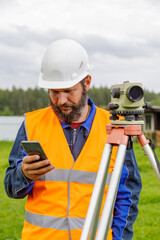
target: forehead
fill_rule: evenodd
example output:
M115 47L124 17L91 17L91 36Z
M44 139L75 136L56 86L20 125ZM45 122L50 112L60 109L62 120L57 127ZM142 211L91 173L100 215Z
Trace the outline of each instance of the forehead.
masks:
M76 90L81 88L81 84L79 83L77 83L77 84L69 88L57 89L49 89L49 91L53 91L54 93L54 91L59 92L64 92L69 91Z

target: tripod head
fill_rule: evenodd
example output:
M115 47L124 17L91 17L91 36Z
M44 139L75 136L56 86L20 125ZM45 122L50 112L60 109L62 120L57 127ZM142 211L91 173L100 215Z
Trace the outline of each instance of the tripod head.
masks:
M117 85L113 85L111 88L111 101L108 106L111 114L111 120L116 120L119 120L119 116L123 116L125 120L125 122L121 123L124 124L126 123L127 120L127 124L136 124L138 123L134 121L139 121L138 124L143 124L142 118L141 115L144 114L144 110L145 108L149 108L151 107L150 103L144 103L144 92L142 88L142 84L140 83L129 83L129 81L127 81L122 84ZM117 121L113 123L117 124ZM118 125L119 124L121 124L119 121Z

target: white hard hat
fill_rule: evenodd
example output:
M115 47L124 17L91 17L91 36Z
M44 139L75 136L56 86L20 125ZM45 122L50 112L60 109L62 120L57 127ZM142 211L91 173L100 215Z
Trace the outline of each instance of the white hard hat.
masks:
M80 44L72 40L66 39L61 39L63 40L58 40L52 43L48 48L43 57L41 66L41 70L38 84L40 88L56 89L69 88L73 86L79 82L83 79L89 74L92 67L89 63L88 58L87 52L85 50Z

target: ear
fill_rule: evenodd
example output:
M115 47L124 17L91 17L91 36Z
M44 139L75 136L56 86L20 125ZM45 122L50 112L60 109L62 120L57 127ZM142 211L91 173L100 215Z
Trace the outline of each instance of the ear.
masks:
M91 81L91 76L89 74L85 79L85 85L86 91L88 91L90 87Z

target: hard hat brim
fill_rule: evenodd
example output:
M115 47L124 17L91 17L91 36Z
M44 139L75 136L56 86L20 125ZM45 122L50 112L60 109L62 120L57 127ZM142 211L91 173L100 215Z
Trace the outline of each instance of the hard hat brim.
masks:
M74 79L76 80L64 81L46 81L46 80L44 81L41 76L41 73L39 76L38 85L40 88L51 89L61 89L70 88L72 87L82 80L87 76L90 74L88 73L87 75L86 73L80 76L81 77Z

